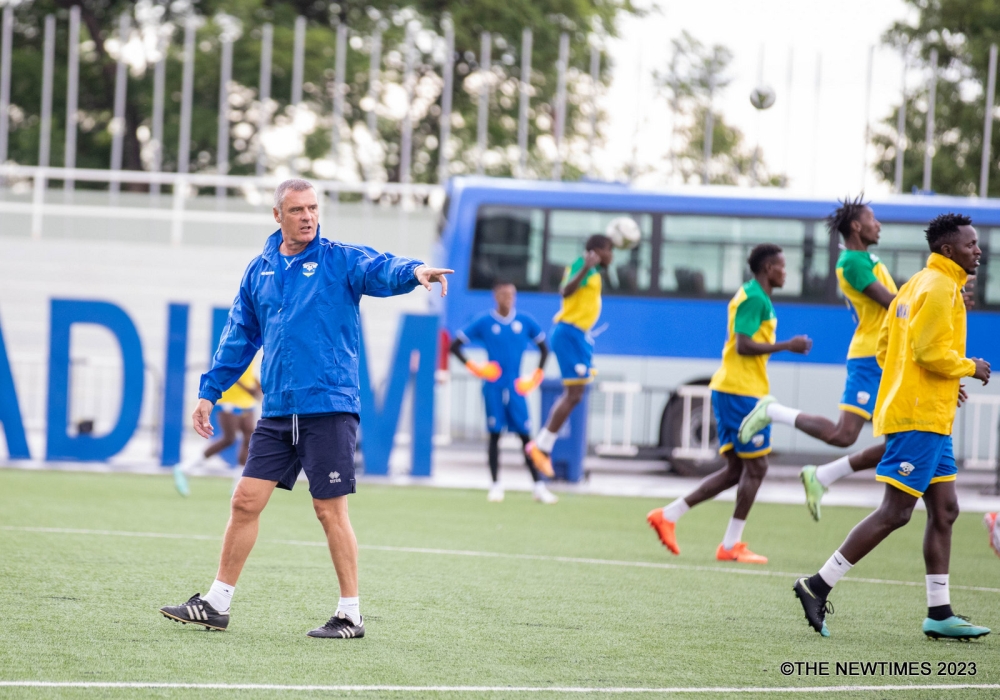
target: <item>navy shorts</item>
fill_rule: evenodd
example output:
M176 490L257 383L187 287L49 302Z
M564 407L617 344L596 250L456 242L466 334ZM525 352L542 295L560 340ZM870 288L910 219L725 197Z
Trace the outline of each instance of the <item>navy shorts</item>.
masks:
M277 482L279 488L292 490L300 471L304 469L309 482L310 493L314 499L328 499L356 493L354 458L359 417L351 413L334 413L264 418L259 420L250 440L248 458L242 476Z
M517 393L511 381L499 386L495 383L483 382L483 393L485 401L488 433L500 433L506 430L517 434L530 434L530 420L525 397Z

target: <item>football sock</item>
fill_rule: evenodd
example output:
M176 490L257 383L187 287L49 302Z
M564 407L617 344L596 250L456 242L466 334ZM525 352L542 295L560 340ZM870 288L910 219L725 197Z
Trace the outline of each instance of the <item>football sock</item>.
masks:
M338 612L343 612L355 625L360 624L361 618L359 603L359 597L354 597L348 598L342 597L339 599Z
M792 408L786 407L775 402L768 405L766 409L766 413L773 422L787 425L795 427L795 420L801 411Z
M928 610L928 617L935 620L944 620L953 615L950 603L949 574L935 574L926 576L926 586Z
M490 433L488 452L488 456L489 466L493 483L496 484L498 479L499 463L499 445L500 433Z
M540 476L534 466L530 457L526 453L524 456L526 465L531 475L533 482L539 482ZM530 435L526 434L519 434L523 445L526 449L528 443L531 441Z
M852 568L853 564L848 561L838 550L832 555L819 571L817 575L830 589Z
M810 590L814 592L817 595L824 598L829 595L832 587L824 581L822 577L817 573L807 579L807 584Z
M724 549L730 550L740 541L746 522L745 520L741 520L734 517L730 519L722 544Z
M235 589L235 585L230 585L216 579L203 599L219 612L222 613L229 611L231 602Z
M690 507L683 498L679 498L662 509L663 515L665 519L672 522L676 522L680 517L690 509Z
M538 448L547 454L551 453L557 438L557 434L550 431L546 428L543 428L538 434L535 439L535 442Z
M816 478L824 487L828 487L835 482L853 472L848 456L843 456L833 462L819 466L816 471Z

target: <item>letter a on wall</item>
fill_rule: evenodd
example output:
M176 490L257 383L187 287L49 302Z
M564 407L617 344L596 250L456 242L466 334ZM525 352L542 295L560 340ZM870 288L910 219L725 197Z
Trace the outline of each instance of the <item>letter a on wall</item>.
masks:
M13 459L30 459L30 454L26 439L17 395L2 333L0 329L0 422L3 426L9 457Z

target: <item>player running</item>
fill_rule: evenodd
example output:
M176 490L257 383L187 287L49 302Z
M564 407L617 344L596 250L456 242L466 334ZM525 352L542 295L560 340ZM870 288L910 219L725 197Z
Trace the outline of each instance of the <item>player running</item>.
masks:
M875 356L878 333L889 307L898 290L887 268L868 248L878 244L881 226L862 195L853 200L846 198L826 221L832 236L839 232L844 241L844 249L837 260L836 272L839 284L857 323L847 354L847 379L840 405L840 417L836 424L822 416L806 414L780 404L770 395L762 397L741 423L739 438L744 442L773 422L790 425L834 447L847 447L855 443L865 422L870 420L882 373ZM883 455L885 445L875 445L853 455L843 457L819 467L807 464L799 475L805 488L807 505L814 520L820 520L820 500L831 484L855 471L876 468Z
M565 391L551 408L547 423L524 450L539 471L548 476L554 475L550 456L560 428L582 398L587 384L593 380L593 340L589 333L600 316L602 280L599 268L606 268L613 260L613 243L607 235L593 234L585 242L585 254L566 269L560 289L563 305L554 318L555 325L550 336L551 347L557 358Z
M828 595L840 578L895 530L907 524L918 499L922 497L928 511L923 550L925 562L928 611L922 631L931 638L975 639L991 631L954 614L950 606L949 573L952 526L959 513L955 484L957 470L953 454L951 433L957 405L966 399L959 380L970 376L988 383L991 365L983 359L966 358L966 308L960 292L968 274L975 273L981 253L970 218L948 213L933 219L926 231L931 252L926 267L904 284L891 305L878 339L877 358L884 371L874 410L874 434L886 436L886 453L877 468L876 479L887 484L881 506L856 526L815 576L799 578L793 587L810 625L823 636L830 636L825 621Z
M721 447L718 451L726 456L727 465L707 478L689 495L648 513L647 521L657 533L662 543L674 554L680 554L675 535L675 525L678 519L691 508L734 486L738 486L734 513L716 553L717 560L766 565L767 558L752 552L741 539L746 520L768 467L767 454L771 453L769 425L742 442L737 435L741 421L758 399L768 393L769 385L766 364L771 354L785 350L807 355L813 343L807 336L797 336L788 341L775 342L777 320L770 297L774 289L782 288L786 278L785 259L781 248L773 244L760 244L751 251L748 262L754 277L739 289L728 305L728 336L723 350L721 366L713 376L710 385Z
M487 499L490 503L504 500L504 490L499 481L499 439L504 430L517 433L526 447L530 441L530 421L525 396L537 388L543 379L543 367L548 355L544 334L535 318L515 310L516 288L512 283L498 282L493 289L496 308L477 317L457 333L450 350L472 373L483 380L482 390L485 401L489 438L488 457L492 483ZM534 482L534 499L545 504L555 504L559 499L547 489L545 482L541 480L529 457L525 454L525 460ZM532 344L540 351L539 364L529 378L519 378L523 352ZM486 349L489 361L485 363L477 363L467 359L462 349L463 345L470 342L479 344Z
M1000 557L1000 518L998 518L999 513L993 512L984 515L983 522L989 536L989 543L994 552Z

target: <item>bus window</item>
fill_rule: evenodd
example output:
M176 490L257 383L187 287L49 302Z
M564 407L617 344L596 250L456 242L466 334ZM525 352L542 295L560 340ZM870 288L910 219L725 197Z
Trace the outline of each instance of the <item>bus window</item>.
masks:
M639 245L633 250L615 250L612 264L605 272L603 293L611 295L640 295L648 292L651 284L652 249L652 216L648 214L632 214L608 212L569 210L552 210L550 214L545 289L556 290L560 285L565 269L583 254L586 240L591 234L604 233L609 222L618 217L629 216L638 223L642 236Z
M871 250L886 266L898 286L902 285L914 274L923 268L929 255L924 225L883 223L881 228L879 245Z
M800 220L668 215L663 217L663 238L660 255L660 290L684 296L732 295L749 277L746 260L750 250L754 245L765 242L776 243L782 247L786 258L787 278L785 287L774 294L784 296L798 296L802 294L803 252L806 223Z
M983 251L979 276L984 278L985 283L981 289L977 289L977 298L987 305L992 306L1000 305L1000 230L988 230L979 229L980 245ZM987 243L988 248L982 244Z
M470 267L470 289L491 289L496 282L501 280L513 283L520 290L536 290L540 289L545 214L539 209L498 206L482 206L477 213L472 263Z

